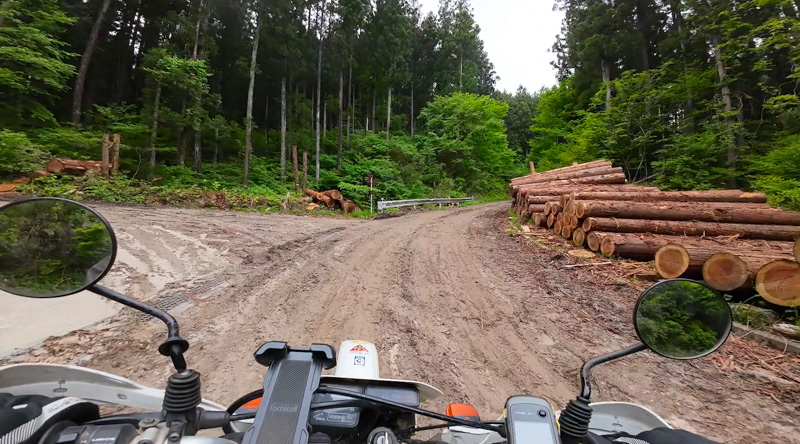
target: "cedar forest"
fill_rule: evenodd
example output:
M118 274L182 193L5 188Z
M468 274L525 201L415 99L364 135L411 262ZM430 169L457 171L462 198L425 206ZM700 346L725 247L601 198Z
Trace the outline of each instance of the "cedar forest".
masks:
M503 198L509 178L524 174L532 160L540 171L603 157L623 167L630 182L650 182L665 189L744 188L766 192L774 204L800 210L800 3L796 0L556 0L554 7L566 13L560 36L553 36L558 85L538 91L497 92L497 74L484 48L469 0L440 0L438 11L424 16L416 0L4 0L0 6L0 179L12 179L39 169L51 157L99 160L103 133L122 135L120 174L109 180L92 177L43 177L21 188L25 192L126 202L194 203L206 190L223 193L236 206L271 206L293 188L291 146L309 157L308 184L319 189L337 188L363 205L369 197L368 177L374 176L377 197L385 199L475 195L490 198Z

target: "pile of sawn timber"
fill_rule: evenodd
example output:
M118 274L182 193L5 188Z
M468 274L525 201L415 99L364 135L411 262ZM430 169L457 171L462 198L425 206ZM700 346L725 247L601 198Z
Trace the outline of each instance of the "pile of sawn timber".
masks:
M712 287L725 292L750 292L754 289L766 300L782 306L800 306L800 213L785 211L769 206L764 194L731 190L667 192L655 188L627 184L622 168L614 168L610 162L601 160L511 179L511 191L515 211L520 222L552 230L564 238L603 255L647 261L653 260L657 273L664 278L701 278Z

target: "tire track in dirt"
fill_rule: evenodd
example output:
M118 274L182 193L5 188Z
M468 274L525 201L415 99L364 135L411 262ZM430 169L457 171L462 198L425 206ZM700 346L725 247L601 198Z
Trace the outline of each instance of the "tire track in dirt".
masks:
M441 388L447 398L426 406L441 411L448 402L473 402L485 417L498 417L507 396L528 392L547 398L558 409L578 392L577 371L584 360L631 344L635 339L629 315L639 291L631 286L602 284L587 269L562 270L563 254L508 236L507 204L492 204L451 210L415 213L397 218L368 221L178 209L99 208L120 232L151 238L138 242L161 257L159 241L183 262L185 276L170 269L172 279L158 295L191 289L224 276L224 282L196 291L191 305L177 313L183 332L193 345L186 356L191 366L202 372L205 396L224 404L259 386L266 371L252 360L252 353L262 342L281 339L298 346L320 341L337 346L342 339L368 339L378 345L382 377L421 380ZM644 403L669 420L724 442L798 442L791 418L796 418L797 404L781 404L747 390L732 390L739 379L723 380L707 358L690 364L668 362L645 354L596 369L595 400L623 400ZM88 344L61 348L58 338L45 344L46 354L27 359L72 363L90 353L92 367L113 372L149 385L162 386L171 369L168 362L154 351L164 334L162 325L125 313L108 325L80 335L91 338ZM747 426L753 416L770 425L769 430ZM153 261L150 266L163 268L163 261Z

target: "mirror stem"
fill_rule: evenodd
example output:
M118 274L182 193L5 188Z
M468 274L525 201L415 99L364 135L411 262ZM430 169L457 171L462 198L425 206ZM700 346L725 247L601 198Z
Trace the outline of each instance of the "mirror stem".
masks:
M187 350L189 346L188 342L179 336L179 327L175 318L167 312L143 303L134 299L101 286L97 285L93 285L87 289L99 295L154 317L165 323L168 329L168 338L164 343L159 346L159 351L162 355L170 357L177 371L181 371L186 370L187 366L183 353Z
M581 369L580 374L582 389L581 396L588 400L591 396L591 387L589 381L591 369L596 366L603 363L646 350L647 346L643 343L638 343L627 348L594 358L586 362Z

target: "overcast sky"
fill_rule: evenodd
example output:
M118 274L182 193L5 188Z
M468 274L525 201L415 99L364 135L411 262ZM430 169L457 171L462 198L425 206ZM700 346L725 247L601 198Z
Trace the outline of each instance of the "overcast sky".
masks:
M555 71L549 63L556 57L549 52L560 29L563 12L552 10L553 1L549 0L471 0L474 11L475 20L481 29L481 36L490 59L500 79L497 85L498 89L513 92L522 84L531 92L545 86L556 85ZM439 0L420 0L424 13L438 10Z

